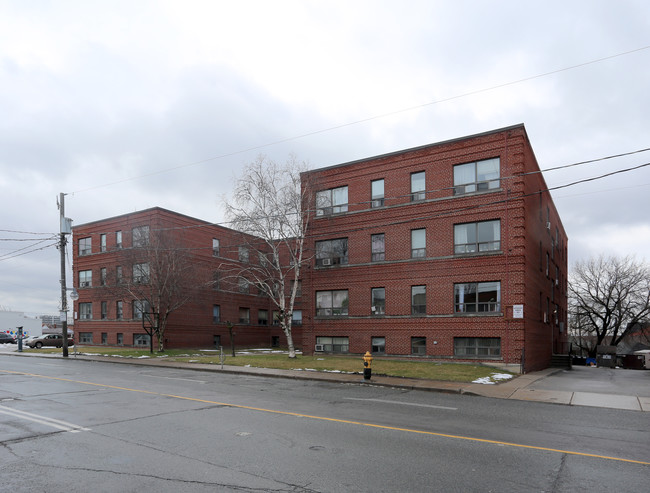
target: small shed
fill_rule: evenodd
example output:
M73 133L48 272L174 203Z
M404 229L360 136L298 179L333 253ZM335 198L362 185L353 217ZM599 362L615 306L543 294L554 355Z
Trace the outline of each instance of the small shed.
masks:
M615 346L597 345L597 355L596 362L598 367L604 367L615 368L617 359L617 347Z

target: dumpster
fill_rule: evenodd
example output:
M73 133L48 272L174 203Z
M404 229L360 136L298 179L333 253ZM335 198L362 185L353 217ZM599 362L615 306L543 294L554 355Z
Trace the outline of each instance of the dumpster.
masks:
M641 369L641 370L645 368L645 356L636 354L627 354L622 356L622 364L623 368L628 369Z
M598 345L597 348L597 356L596 361L598 367L603 367L616 368L616 346L612 346Z

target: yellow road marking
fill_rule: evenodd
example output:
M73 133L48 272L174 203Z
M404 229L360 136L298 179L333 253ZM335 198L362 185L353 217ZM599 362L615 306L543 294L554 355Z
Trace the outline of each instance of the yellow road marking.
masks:
M0 370L0 372L62 381L99 387L171 398L204 403L254 411L332 422L396 431L468 441L499 445L534 450L552 452L585 457L603 459L645 465L650 465L650 462L565 450L486 439L419 430L409 428L395 427L364 422L325 417L292 412L268 409L209 400L143 390L64 378L7 370Z

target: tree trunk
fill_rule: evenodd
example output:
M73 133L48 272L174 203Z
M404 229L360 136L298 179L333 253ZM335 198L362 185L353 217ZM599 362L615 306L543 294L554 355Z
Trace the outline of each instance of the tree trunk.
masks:
M285 334L287 340L287 344L289 353L289 358L296 358L296 354L294 345L291 330L291 328L284 324L283 331Z

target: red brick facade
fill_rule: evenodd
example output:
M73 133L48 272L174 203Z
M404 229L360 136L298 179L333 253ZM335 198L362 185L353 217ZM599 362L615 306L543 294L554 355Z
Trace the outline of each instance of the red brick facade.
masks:
M310 354L315 348L361 354L373 348L388 355L417 355L446 360L476 360L523 367L526 372L548 366L552 353L566 352L567 238L538 166L523 125L307 172L302 180L322 192L321 203L309 205L320 212L311 223L309 246L314 257L308 269L303 269L303 351ZM327 260L321 250L332 247L328 240L347 240L347 259L340 255ZM463 240L455 241L455 227L460 238L481 227L490 241L463 246ZM371 288L384 288L386 306L373 314ZM372 257L372 235L384 235L384 256ZM372 200L371 181L383 180L383 202ZM425 299L426 306L412 307L412 288L424 286L427 294L415 298L418 305ZM412 245L412 234L426 237L423 245ZM513 306L523 310L523 318L513 317ZM478 300L472 297L472 289L484 290ZM330 298L339 296L330 311ZM483 171L497 168L497 176ZM466 178L475 170L475 180ZM500 234L489 237L496 227ZM458 252L464 248L475 252Z
M235 345L242 347L268 347L275 344L285 345L286 340L279 327L273 324L273 308L266 297L260 296L252 286L247 289L248 293L242 293L235 280L223 277L214 285L214 273L229 264L237 263L242 237L239 232L159 208L148 210L102 220L74 227L72 239L74 284L80 296L74 304L74 324L75 340L84 344L133 346L142 344L140 336L145 335L141 318L133 314L133 300L115 292L110 286L115 285L117 267L121 267L124 276L131 275L132 270L127 253L131 250L133 229L145 226L151 235L161 230L173 234L177 245L190 252L193 264L200 266L196 272L196 282L201 286L193 295L190 301L171 314L164 338L167 348L192 347L214 348L216 344L229 347L231 341L227 322L233 323ZM249 323L241 319L240 309L249 309ZM294 327L294 338L300 339L300 325ZM219 240L218 253L213 248L213 239ZM117 314L118 301L122 303L122 317ZM214 319L215 305L219 307L219 317ZM121 234L122 244L117 244L118 234ZM102 269L104 269L106 279L102 282ZM84 309L80 313L80 304L85 304ZM79 272L84 272L82 280Z

